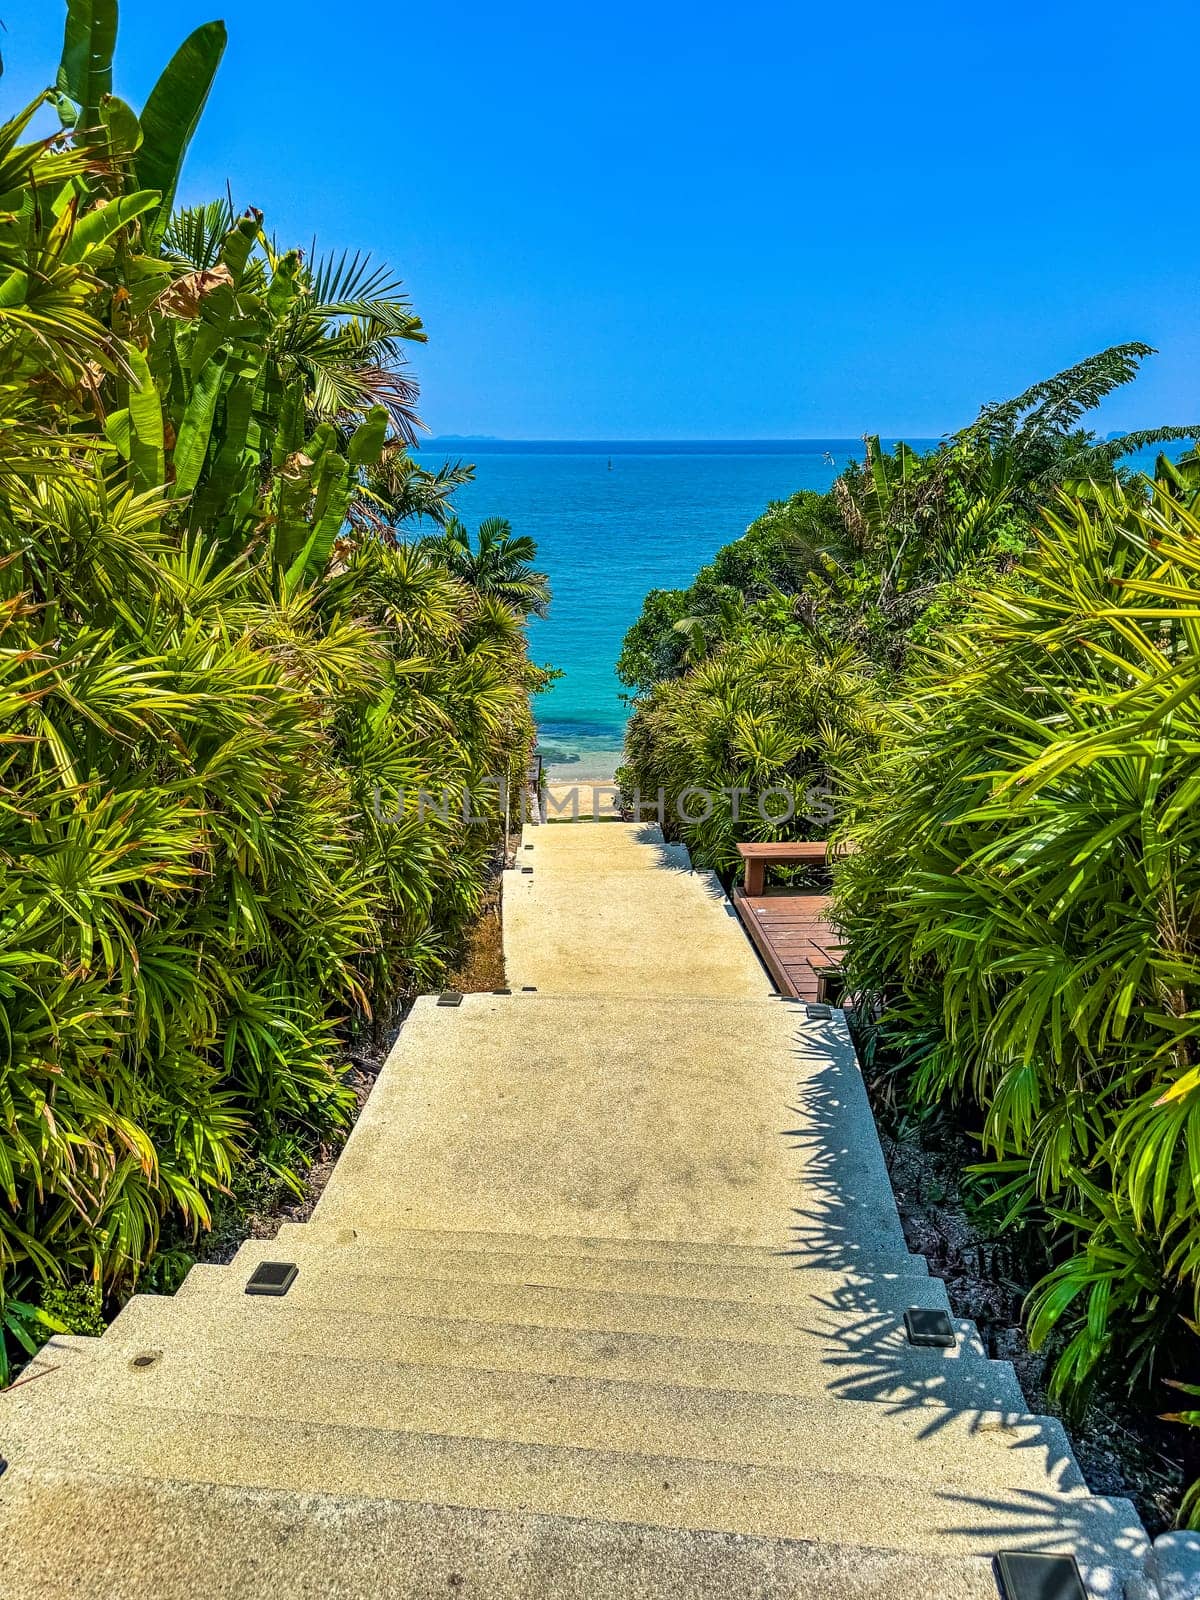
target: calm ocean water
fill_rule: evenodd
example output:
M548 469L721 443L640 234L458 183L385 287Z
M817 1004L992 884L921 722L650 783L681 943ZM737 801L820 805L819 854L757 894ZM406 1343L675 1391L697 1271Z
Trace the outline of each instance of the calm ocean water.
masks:
M550 616L530 626L533 659L562 669L566 675L535 702L543 750L558 777L607 778L619 757L627 711L614 669L624 633L638 616L644 596L653 587L684 587L722 545L738 537L769 503L802 488L826 490L847 460L861 453L861 440L836 440L649 443L522 443L503 441L433 440L422 448L428 460L463 458L477 463L476 479L456 496L460 516L473 528L485 515L501 515L538 542L540 565L549 573L554 595Z
M563 669L565 676L534 702L544 752L562 777L608 777L620 751L627 714L614 668L625 630L637 619L645 594L654 587L684 587L723 544L740 536L767 504L802 488L827 489L846 460L861 450L861 441L841 439L791 442L649 443L525 443L435 440L423 447L422 456L474 460L477 478L455 496L460 516L473 528L484 515L501 515L538 542L540 565L548 572L554 595L549 617L530 626L533 659Z

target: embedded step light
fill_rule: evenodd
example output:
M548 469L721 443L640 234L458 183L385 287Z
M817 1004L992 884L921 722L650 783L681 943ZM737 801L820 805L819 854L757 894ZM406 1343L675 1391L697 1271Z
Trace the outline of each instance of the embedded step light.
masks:
M956 1342L954 1328L947 1314L941 1310L914 1307L905 1311L904 1318L909 1343L917 1347L953 1348Z
M298 1275L298 1266L293 1263L265 1261L258 1265L245 1286L245 1294L279 1297L286 1294Z
M1088 1600L1075 1557L1070 1555L1023 1552L999 1552L995 1558L995 1567L1003 1600Z
M439 994L436 1004L440 1007L455 1007L461 1005L463 997L462 992L452 991L445 991Z

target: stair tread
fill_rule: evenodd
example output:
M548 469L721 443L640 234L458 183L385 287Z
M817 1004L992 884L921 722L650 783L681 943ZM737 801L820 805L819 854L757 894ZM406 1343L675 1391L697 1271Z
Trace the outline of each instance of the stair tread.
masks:
M808 1023L800 1009L769 1000L566 998L538 994L517 1005L514 997L470 995L456 1008L417 1003L314 1211L317 1222L463 1231L504 1229L534 1235L637 1236L791 1248L836 1265L860 1255L908 1254L856 1058L843 1019Z
M289 1300L266 1301L244 1296L224 1303L216 1314L205 1299L135 1295L104 1335L104 1343L152 1349L183 1337L223 1342L235 1337L252 1347L285 1350L301 1355L322 1355L332 1348L363 1349L379 1359L572 1376L596 1376L753 1393L872 1400L908 1406L927 1401L946 1401L1023 1414L1027 1408L1010 1365L996 1362L947 1363L921 1358L910 1361L798 1361L792 1346L716 1338L529 1323L473 1320L469 1314L437 1317L401 1309L382 1316L321 1304L289 1309Z
M264 1325L302 1320L318 1305L373 1317L420 1316L483 1324L496 1323L724 1340L744 1346L771 1345L787 1350L798 1376L803 1372L809 1384L851 1392L863 1385L893 1394L913 1385L926 1392L958 1393L966 1403L1024 1409L1011 1364L988 1360L972 1323L956 1320L954 1349L922 1349L907 1343L902 1316L903 1304L927 1304L944 1310L944 1288L938 1280L915 1280L898 1305L839 1313L820 1306L777 1306L522 1285L331 1274L326 1278L303 1269L285 1298L262 1301ZM196 1267L173 1300L196 1308L195 1326L211 1337L224 1323L231 1307L245 1304L244 1275L221 1267Z
M540 993L582 996L650 997L679 994L744 998L765 997L774 988L735 919L726 913L724 892L713 874L696 874L662 865L599 873L566 866L505 875L504 946L507 970L518 984L536 984Z
M800 1347L807 1343L854 1344L904 1341L902 1311L912 1304L945 1309L947 1302L943 1280L933 1278L881 1279L864 1286L834 1282L826 1292L831 1300L843 1295L847 1304L825 1304L819 1292L809 1300L772 1304L696 1294L681 1295L566 1284L542 1284L525 1281L486 1281L473 1277L425 1277L419 1274L355 1271L352 1265L309 1260L304 1263L285 1299L289 1307L332 1304L374 1315L406 1310L433 1315L460 1314L477 1321L496 1319L594 1328L598 1330L691 1335ZM192 1268L174 1299L205 1298L219 1309L224 1302L243 1300L249 1269L202 1264ZM935 1353L951 1361L962 1355L961 1349Z
M367 1274L438 1281L491 1282L657 1295L684 1298L792 1305L817 1299L865 1307L883 1298L892 1305L916 1282L939 1283L920 1274L878 1273L868 1278L816 1270L795 1270L779 1260L771 1264L739 1265L636 1261L545 1255L534 1249L505 1251L431 1248L354 1240L338 1245L307 1238L302 1224L276 1240L250 1240L238 1250L230 1267L248 1274L260 1261L287 1258L327 1277L336 1273Z
M477 1600L727 1600L732 1593L762 1600L927 1600L932 1593L964 1600L996 1600L989 1562L978 1558L820 1545L804 1540L771 1540L538 1515L202 1484L50 1469L31 1471L14 1468L0 1481L0 1590L8 1600L81 1600L80 1574L107 1600L242 1600L269 1590L290 1600L428 1600L455 1593Z
M435 1249L448 1253L460 1250L606 1260L659 1261L669 1264L709 1264L745 1267L828 1270L863 1275L929 1275L925 1256L911 1254L872 1256L849 1252L843 1267L815 1267L810 1252L797 1240L776 1245L726 1244L688 1239L612 1238L566 1234L539 1235L522 1232L469 1231L388 1227L361 1220L353 1223L325 1222L315 1217L307 1222L283 1222L277 1236L280 1243L304 1236L331 1245L359 1243Z
M742 1463L851 1472L869 1470L886 1454L898 1476L1081 1492L1085 1486L1060 1424L1050 1418L915 1404L909 1407L832 1399L779 1397L651 1382L380 1361L356 1352L308 1357L299 1376L292 1352L214 1342L199 1348L177 1337L155 1349L152 1363L137 1366L129 1352L98 1339L53 1339L43 1352L47 1380L29 1389L15 1410L29 1414L80 1404L83 1397L169 1409L195 1409L336 1425L356 1421L377 1428L733 1461Z
M698 1460L408 1433L96 1403L75 1414L60 1412L6 1426L6 1447L14 1464L36 1451L36 1464L239 1485L547 1513L596 1521L622 1521L777 1538L804 1537L836 1543L869 1544L883 1527L897 1548L987 1554L997 1547L1077 1550L1084 1559L1110 1561L1114 1551L1139 1560L1148 1544L1128 1502L1017 1489L990 1493L912 1483L868 1474L826 1473Z

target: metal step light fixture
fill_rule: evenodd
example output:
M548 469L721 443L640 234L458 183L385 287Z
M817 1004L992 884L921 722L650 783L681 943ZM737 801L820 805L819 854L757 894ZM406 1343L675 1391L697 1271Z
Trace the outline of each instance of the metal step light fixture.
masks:
M1074 1555L1048 1554L1030 1552L999 1552L995 1558L995 1568L1003 1600L1088 1600Z
M954 1328L947 1314L942 1310L914 1307L905 1310L904 1319L909 1344L920 1347L953 1348L956 1342Z
M298 1266L293 1263L270 1261L264 1261L258 1265L245 1286L245 1294L280 1297L286 1294L298 1275Z

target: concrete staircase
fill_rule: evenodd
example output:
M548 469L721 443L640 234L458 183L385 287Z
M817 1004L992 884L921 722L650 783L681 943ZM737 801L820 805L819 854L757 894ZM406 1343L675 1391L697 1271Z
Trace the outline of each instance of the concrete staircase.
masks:
M563 1600L850 1600L996 1600L991 1558L998 1549L1073 1551L1094 1600L1144 1597L1145 1536L1129 1504L1090 1495L1057 1422L1028 1415L1011 1365L988 1360L972 1324L957 1322L953 1349L917 1348L905 1338L905 1308L949 1309L943 1285L907 1250L844 1018L775 999L715 880L649 827L579 823L531 828L505 885L506 956L513 993L418 1002L310 1222L245 1245L229 1267L196 1266L174 1298L135 1296L101 1339L54 1338L19 1386L0 1397L0 1600L250 1600L401 1600L452 1595ZM264 1260L294 1262L299 1274L283 1298L247 1296L246 1281Z

